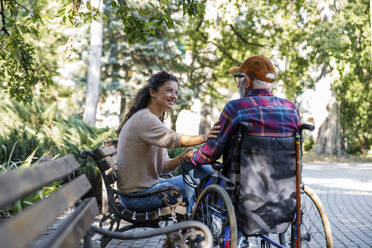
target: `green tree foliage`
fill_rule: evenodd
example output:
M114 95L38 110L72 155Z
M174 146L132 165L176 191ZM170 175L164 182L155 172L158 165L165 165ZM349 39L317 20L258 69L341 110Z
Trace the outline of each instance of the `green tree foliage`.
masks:
M151 75L156 72L163 70L167 70L179 76L189 69L183 60L183 56L184 50L178 46L177 39L177 35L173 29L169 29L159 26L155 26L150 36L146 37L145 41L140 40L132 44L129 40L129 36L124 31L124 25L119 17L115 13L117 10L112 6L111 1L106 1L104 16L110 16L108 21L104 23L103 52L101 77L102 81L100 93L100 100L105 99L107 95L111 94L116 91L120 92L124 105L127 109L129 101L133 99L135 94L139 88L143 86ZM184 107L189 105L186 99L187 89L181 81L179 104L176 109L172 112L171 117L176 117L178 112ZM168 3L173 17L176 24L183 15L182 10L179 10L177 4ZM153 9L152 5L147 5L148 11ZM175 123L175 118L171 119Z
M336 62L337 70L341 76L333 85L339 102L341 103L341 125L345 148L350 153L366 153L372 146L372 135L371 131L372 127L372 66L371 61L372 57L371 50L371 32L370 25L366 25L369 21L369 16L370 8L369 1L349 1L340 5L336 10L334 18L328 28L328 32L334 35L335 39L328 41L327 52L329 57L333 58Z
M44 6L46 1L27 1L21 4L16 1L10 0L0 0L1 29L0 36L0 77L2 80L0 85L10 96L15 98L20 101L32 101L32 90L35 85L40 85L42 90L52 83L49 71L46 65L41 62L39 58L35 55L35 48L29 38L37 39L39 34L38 27L42 22L40 14L41 10Z
M303 16L311 17L318 14L315 1L283 1L259 1L253 2L237 0L231 1L208 2L207 9L212 7L203 15L190 20L192 25L188 26L181 37L180 41L191 54L192 59L188 73L189 85L199 97L200 91L218 101L224 101L217 89L221 87L235 89L231 74L227 73L227 69L233 66L237 66L251 55L262 54L270 58L275 62L282 62L286 67L276 66L278 70L278 81L282 82L286 90L287 98L297 102L297 96L303 92L304 88L313 86L313 80L310 74L310 64L301 54L301 49L304 45L304 38L312 27L312 23Z
M122 0L114 0L110 3L116 10L117 15L119 16L124 26L124 31L127 35L128 41L132 43L140 40L145 41L148 36L154 35L159 28L165 27L168 29L174 28L175 23L180 25L182 22L171 17L174 12L174 7L178 9L182 8L183 12L183 15L198 16L204 12L204 3L202 2L191 0L193 1L177 1L159 0L155 3L149 1L144 4L139 4L135 1L131 2Z
M332 87L337 100L340 104L340 111L342 143L343 148L349 153L365 153L371 148L372 142L372 136L370 131L372 126L372 109L371 104L372 94L370 91L372 82L371 47L371 30L370 25L365 25L370 22L370 6L369 1L363 0L355 1L335 1L326 5L329 9L328 14L319 12L319 16L315 16L309 21L310 25L304 36L305 44L303 48L309 51L304 58L308 64L307 68L316 67L321 68L319 78L329 72L335 72L340 76L332 83Z
M136 84L141 84L149 78L152 73L162 70L178 71L182 63L180 53L172 39L172 32L160 28L154 29L151 36L146 37L145 43L141 41L134 44L130 44L128 35L123 31L124 26L119 17L115 17L114 13L116 10L108 4L105 9L105 15L112 16L109 21L105 24L103 47L104 52L103 57L102 70L103 92L113 90L119 90L123 97L133 96Z
M306 88L311 88L325 75L333 71L341 76L333 82L332 86L337 99L341 104L341 122L344 145L349 152L366 151L371 148L371 114L371 49L371 32L369 22L369 2L365 0L349 1L260 1L251 2L247 1L237 0L233 1L209 1L205 15L190 20L191 24L181 36L180 43L185 45L186 49L192 53L188 81L189 86L193 90L193 97L199 97L203 95L212 95L216 101L221 101L220 94L216 89L221 87L234 88L231 75L226 72L229 67L238 65L246 58L255 54L262 54L267 56L277 63L278 79L284 86L287 98L297 103L301 100L299 98Z
M0 0L1 5L0 14L1 18L0 65L0 76L5 79L0 86L12 97L25 102L32 100L33 92L36 85L42 91L49 85L53 83L51 79L55 72L48 65L45 61L40 61L40 57L35 56L35 45L28 39L37 39L39 35L38 28L44 25L45 18L41 15L42 11L48 3L48 1L42 1L30 0L21 4L16 1L10 0ZM197 1L171 1L165 0L151 1L141 4L135 1L114 0L109 2L114 9L115 15L119 17L123 24L123 30L127 37L127 41L131 43L142 40L146 41L147 37L155 35L155 31L160 29L164 30L173 28L175 23L180 24L182 23L171 16L175 8L182 9L184 15L196 16L204 12L204 3ZM62 18L62 23L70 23L78 25L88 21L88 17L97 17L98 11L90 6L90 1L87 1L87 6L81 6L82 1L66 0L61 0L58 13ZM104 14L103 19L107 21L110 19Z

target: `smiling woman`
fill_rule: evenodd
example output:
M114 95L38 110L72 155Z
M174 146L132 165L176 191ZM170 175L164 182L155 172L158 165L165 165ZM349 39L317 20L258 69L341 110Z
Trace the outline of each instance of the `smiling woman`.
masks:
M218 132L219 126L215 125L208 134L196 135L185 135L177 133L164 125L163 123L166 111L172 109L178 99L178 81L175 76L164 71L151 75L147 85L140 90L135 98L129 111L122 122L117 132L119 136L118 147L118 158L117 162L118 170L118 189L123 192L127 193L140 192L145 192L169 186L177 186L185 195L182 175L168 179L159 178L159 174L172 170L181 164L182 160L192 155L192 149L188 149L177 157L172 159L169 158L166 148L173 148L197 145L203 143L210 138L214 138ZM154 195L149 197L137 198L120 197L121 203L131 210L140 211L146 211L155 209L165 205L158 195Z

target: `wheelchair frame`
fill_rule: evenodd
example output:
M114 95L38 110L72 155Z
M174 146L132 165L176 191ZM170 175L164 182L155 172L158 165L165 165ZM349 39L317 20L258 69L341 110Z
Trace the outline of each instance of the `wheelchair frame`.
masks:
M248 236L259 238L261 242L261 247L270 247L270 245L280 248L286 248L286 238L290 239L289 247L294 248L300 248L302 243L307 247L315 247L313 243L308 246L310 241L312 243L319 233L324 238L323 243L315 245L321 247L333 248L333 243L330 223L319 198L310 188L301 183L301 178L302 158L301 154L302 148L302 132L304 129L312 131L314 127L308 124L302 124L298 133L296 133L296 210L295 217L286 232L278 234L277 240L272 239L268 235L260 233L256 235ZM238 237L237 223L233 203L237 201L235 192L236 188L233 181L221 175L222 165L212 165L216 171L211 177L202 182L197 190L197 200L192 212L192 219L201 221L207 225L212 231L214 241L214 245L221 247L230 247L234 248L238 246ZM315 225L317 229L314 234L307 226L307 207L313 208L310 212L314 212L321 222L322 226L316 226L320 223L312 223L309 225ZM212 223L217 215L221 216L224 233L220 233L220 236L217 235L219 230L212 230L220 224ZM244 123L247 128L251 123ZM226 232L228 234L229 240L226 240ZM225 205L226 209L225 211L221 205ZM227 212L228 217L222 215ZM237 138L241 140L240 133ZM205 211L207 215L212 216L204 216ZM301 232L301 227L305 228ZM230 228L229 232L226 228ZM213 202L213 199L218 202ZM210 184L207 183L208 179ZM210 210L204 210L210 208ZM306 222L303 222L305 218Z

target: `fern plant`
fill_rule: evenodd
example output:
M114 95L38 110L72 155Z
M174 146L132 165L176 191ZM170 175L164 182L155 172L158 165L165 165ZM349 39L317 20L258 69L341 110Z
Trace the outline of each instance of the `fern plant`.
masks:
M51 157L61 157L67 154L73 154L79 162L80 151L87 149L90 150L102 144L104 140L114 137L114 130L106 128L100 129L84 124L80 116L75 114L71 114L71 110L74 106L69 105L64 108L60 108L59 98L52 97L48 98L40 99L35 98L31 104L25 105L5 98L0 100L0 118L3 122L0 126L0 164L3 171L7 170L11 167L18 167L29 159L30 153L35 160L44 155ZM98 170L93 163L82 163L78 173L85 173L90 181L92 185L99 185L99 174Z

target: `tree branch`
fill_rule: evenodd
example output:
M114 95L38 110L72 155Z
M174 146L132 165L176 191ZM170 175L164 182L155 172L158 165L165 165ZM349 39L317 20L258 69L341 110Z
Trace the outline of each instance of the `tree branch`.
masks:
M248 45L254 46L265 47L266 45L259 44L255 43L247 42L249 41L245 39L242 34L237 31L233 26L232 24L229 24L230 27L236 36L240 39L245 43Z
M19 3L15 0L14 0L16 4L20 6L28 12L31 13L31 11L29 10L23 5Z
M316 84L320 79L322 79L328 72L328 66L325 64L323 64L322 69L319 76L315 79Z
M5 20L4 5L3 0L0 0L0 12L2 19L2 26L1 31L5 32L3 33L9 36L10 35L6 28L5 23L6 25Z
M242 63L240 62L242 61L238 61L232 57L230 53L229 53L218 44L215 42L211 42L211 44L215 46L226 56L235 63L238 64Z

